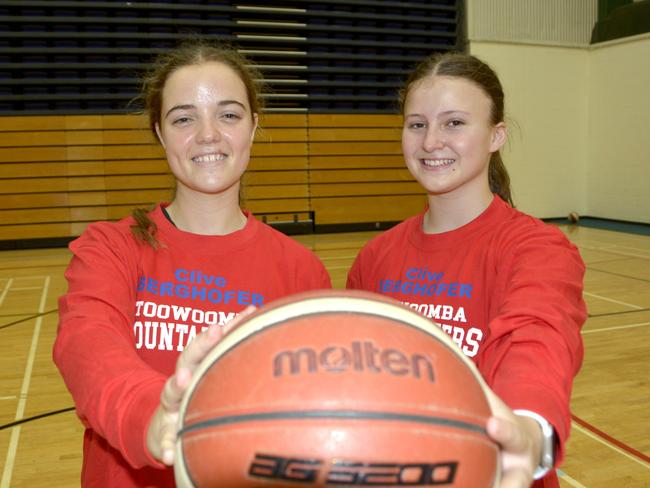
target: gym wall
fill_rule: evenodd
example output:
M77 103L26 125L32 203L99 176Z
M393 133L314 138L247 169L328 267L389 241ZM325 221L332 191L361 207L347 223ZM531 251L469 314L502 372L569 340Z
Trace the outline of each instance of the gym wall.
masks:
M646 135L650 122L650 64L650 34L642 34L607 42L591 44L591 33L597 19L597 0L550 0L544 3L533 0L468 0L468 50L491 64L498 72L506 91L506 109L510 130L510 141L504 153L504 160L512 179L515 202L520 209L541 218L565 217L571 210L592 217L650 224L650 165L648 159L650 140Z

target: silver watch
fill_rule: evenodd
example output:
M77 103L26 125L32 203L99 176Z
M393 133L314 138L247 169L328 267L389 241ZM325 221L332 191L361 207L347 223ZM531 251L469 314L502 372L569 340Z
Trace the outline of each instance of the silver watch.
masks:
M540 425L542 432L543 439L541 452L540 461L534 473L533 478L536 480L543 478L554 466L555 436L554 428L549 422L537 413L527 410L512 410L517 415L532 418Z

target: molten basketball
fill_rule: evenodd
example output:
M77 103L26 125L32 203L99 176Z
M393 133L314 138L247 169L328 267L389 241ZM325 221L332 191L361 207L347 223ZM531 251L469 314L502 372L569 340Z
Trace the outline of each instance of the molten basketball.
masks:
M263 487L284 486L307 487L337 485L481 487L494 487L498 477L498 447L486 436L485 427L490 411L480 374L445 333L429 320L393 300L366 292L318 291L286 298L255 312L217 345L200 365L181 406L175 472L177 484L182 487Z

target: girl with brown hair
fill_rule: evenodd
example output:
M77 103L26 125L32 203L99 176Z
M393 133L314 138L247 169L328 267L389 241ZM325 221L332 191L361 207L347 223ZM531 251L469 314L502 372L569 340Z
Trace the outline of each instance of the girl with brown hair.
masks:
M174 199L115 223L101 222L93 224L69 247L74 255L66 272L68 291L60 300L60 323L53 353L55 361L73 397L79 417L85 425L81 486L114 487L175 486L172 469L178 408L184 392L198 363L241 313L287 295L331 286L326 270L313 253L295 241L255 219L251 213L240 208L239 193L242 176L247 167L261 106L256 87L256 75L247 67L248 63L231 48L194 40L160 56L145 79L143 94L152 129L163 147L176 183Z
M494 414L486 426L488 435L501 447L502 487L527 487L535 480L535 487L559 487L554 468L562 459L570 427L569 401L573 379L581 365L584 349L579 331L587 316L582 297L584 265L576 249L558 229L513 208L509 180L499 152L507 139L502 85L493 70L478 58L463 54L437 54L423 61L412 74L401 94L403 120L402 147L407 167L427 193L428 209L371 240L359 253L348 275L348 288L369 290L393 297L430 318L432 322L450 334L464 354L473 359L492 390L488 393Z

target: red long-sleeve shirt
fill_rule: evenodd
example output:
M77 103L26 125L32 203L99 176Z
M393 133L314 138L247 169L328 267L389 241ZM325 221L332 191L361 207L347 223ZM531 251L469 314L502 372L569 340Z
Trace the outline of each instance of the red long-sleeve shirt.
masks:
M114 487L174 486L173 472L152 458L146 447L147 426L158 404L164 381L173 373L177 358L190 339L212 324L223 325L250 304L260 307L277 298L307 290L331 287L329 276L322 264L311 251L249 215L244 229L225 236L203 236L180 231L171 224L158 206L150 215L158 227L157 238L162 245L157 249L136 240L131 233L132 218L127 218L117 223L95 223L70 245L73 257L65 275L68 281L68 291L60 300L60 321L53 353L54 359L74 399L78 415L86 427L83 452L82 486L87 487Z
M570 428L569 403L573 379L581 366L583 351L580 329L586 319L586 308L582 297L584 265L578 251L559 230L512 208L496 196L491 205L476 219L456 230L439 234L425 234L422 229L423 214L410 218L372 240L361 250L348 275L348 288L363 289L391 296L407 304L441 326L476 364L492 390L513 409L526 409L540 414L554 426L559 440L556 463L562 460ZM560 486L553 472L533 486Z

